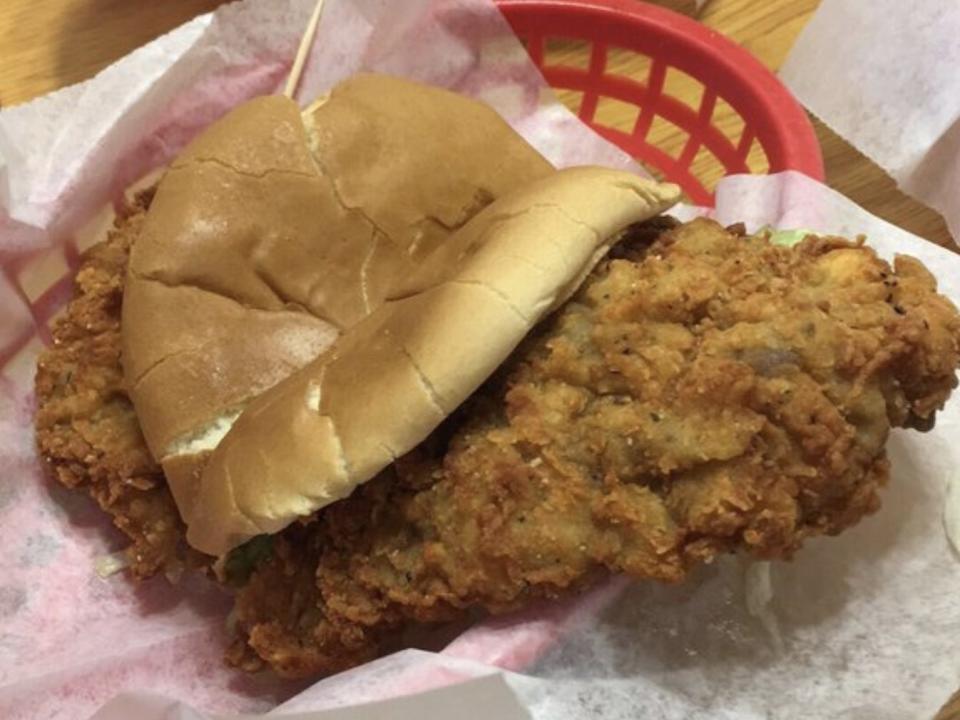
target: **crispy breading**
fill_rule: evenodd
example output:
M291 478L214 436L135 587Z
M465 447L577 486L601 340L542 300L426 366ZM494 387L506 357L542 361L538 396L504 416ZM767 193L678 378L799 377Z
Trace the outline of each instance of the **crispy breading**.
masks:
M723 552L744 551L761 558L789 558L809 536L838 533L879 508L879 491L890 476L884 446L891 425L927 428L955 385L960 349L960 317L919 262L901 257L892 268L859 242L810 238L794 249L772 246L765 237L742 237L706 220L670 229L650 246L638 235L593 273L578 295L530 339L469 405L422 447L346 499L322 511L311 524L284 533L238 597L238 640L231 657L251 668L261 658L285 675L309 675L336 671L374 655L407 623L447 621L476 606L496 613L582 588L611 572L669 582L681 581L693 566Z
M90 494L132 541L127 553L132 572L138 577L147 577L161 570L175 576L180 574L186 554L183 538L183 526L161 470L146 448L133 407L125 391L120 356L120 313L125 273L130 251L150 199L148 192L118 221L106 240L89 249L76 276L74 296L53 330L53 345L40 355L36 377L36 434L39 451L57 479L68 487L81 489Z

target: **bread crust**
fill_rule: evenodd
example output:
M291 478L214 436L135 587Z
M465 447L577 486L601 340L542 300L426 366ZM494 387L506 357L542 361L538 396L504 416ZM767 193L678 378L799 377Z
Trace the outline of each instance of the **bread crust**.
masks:
M245 404L328 349L341 330L354 325L387 297L395 272L408 273L482 207L513 188L553 173L553 167L487 106L451 92L385 76L358 75L334 89L330 97L303 113L292 100L275 96L257 98L231 112L194 141L164 175L131 257L124 298L122 347L125 378L152 455L162 463L181 509L192 503L196 457L212 447ZM456 157L449 154L451 145L463 149Z

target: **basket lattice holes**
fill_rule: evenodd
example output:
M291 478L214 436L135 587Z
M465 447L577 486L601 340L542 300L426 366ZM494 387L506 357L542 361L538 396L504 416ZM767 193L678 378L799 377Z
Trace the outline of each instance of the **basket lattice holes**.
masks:
M0 293L18 297L29 312L33 322L3 329L0 333L0 383L9 382L24 389L32 384L38 353L51 343L53 326L66 310L66 305L73 293L73 279L83 253L106 237L116 215L116 204L111 203L104 206L72 236L60 238L50 247L39 250L6 263L0 272Z
M766 153L745 120L727 101L686 73L633 51L584 40L560 37L549 37L536 41L526 41L527 49L562 103L600 134L631 154L656 177L676 182L683 187L687 200L699 204L712 204L714 187L722 176L733 173L764 174L770 169Z

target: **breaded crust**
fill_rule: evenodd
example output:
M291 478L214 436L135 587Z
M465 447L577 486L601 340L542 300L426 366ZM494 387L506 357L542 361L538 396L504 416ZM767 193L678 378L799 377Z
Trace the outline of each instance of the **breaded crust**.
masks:
M884 445L891 427L929 428L955 384L960 350L960 316L919 261L899 257L892 268L864 244L836 238L809 238L794 249L773 246L765 237L743 237L702 219L656 235L643 228L592 274L578 294L522 346L464 410L421 446L355 493L281 536L237 599L239 639L230 657L248 668L264 661L283 674L308 675L338 671L385 650L409 623L449 621L477 608L498 613L581 589L612 572L673 583L721 552L745 552L759 558L790 558L809 536L837 534L880 506L880 490L890 477Z
M128 256L152 196L148 191L120 218L106 240L92 247L85 255L76 277L74 296L53 330L53 345L40 355L36 377L36 434L39 451L56 478L67 487L83 490L96 500L131 541L127 553L132 573L141 579L162 571L175 576L181 572L187 553L183 537L184 528L160 468L147 449L134 410L126 392L120 360L120 314Z

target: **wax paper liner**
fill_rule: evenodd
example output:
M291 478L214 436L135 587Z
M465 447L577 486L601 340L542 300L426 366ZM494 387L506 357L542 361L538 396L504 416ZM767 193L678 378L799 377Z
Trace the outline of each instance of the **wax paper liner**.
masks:
M4 717L83 717L121 690L147 690L181 698L206 711L263 711L292 696L278 711L330 707L403 694L507 668L509 681L538 717L593 717L601 707L606 717L793 717L801 713L847 717L915 717L931 712L960 680L948 644L960 628L957 573L937 521L945 469L960 459L949 438L957 429L956 410L948 409L935 432L923 438L896 435L891 443L897 477L886 512L839 539L815 543L794 564L775 569L773 586L782 647L768 638L769 628L743 610L743 571L737 563L719 563L679 590L617 582L574 601L479 625L439 654L408 650L306 688L266 677L247 677L221 667L226 600L196 578L175 589L157 580L135 590L120 576L103 581L91 572L93 559L120 545L101 513L84 499L45 481L32 446L30 387L35 357L53 315L66 299L77 256L111 214L97 210L131 180L169 157L202 127L235 102L278 87L311 3L244 3L229 7L139 51L91 83L0 114L0 142L7 164L0 258L0 347L6 348L0 380L0 458L7 474L0 490L0 538L6 551L0 567L0 712ZM358 68L390 70L486 98L558 165L589 161L623 167L630 162L545 98L543 83L490 5L482 2L347 3L330 1L302 91L304 101ZM718 188L718 218L848 233L865 231L887 255L896 247L920 256L938 273L946 293L957 298L958 258L879 221L817 184L787 173L771 179L732 178Z
M802 103L847 140L891 174L903 190L943 213L954 239L960 239L960 72L960 3L922 0L824 0L796 43L783 67L780 75Z

